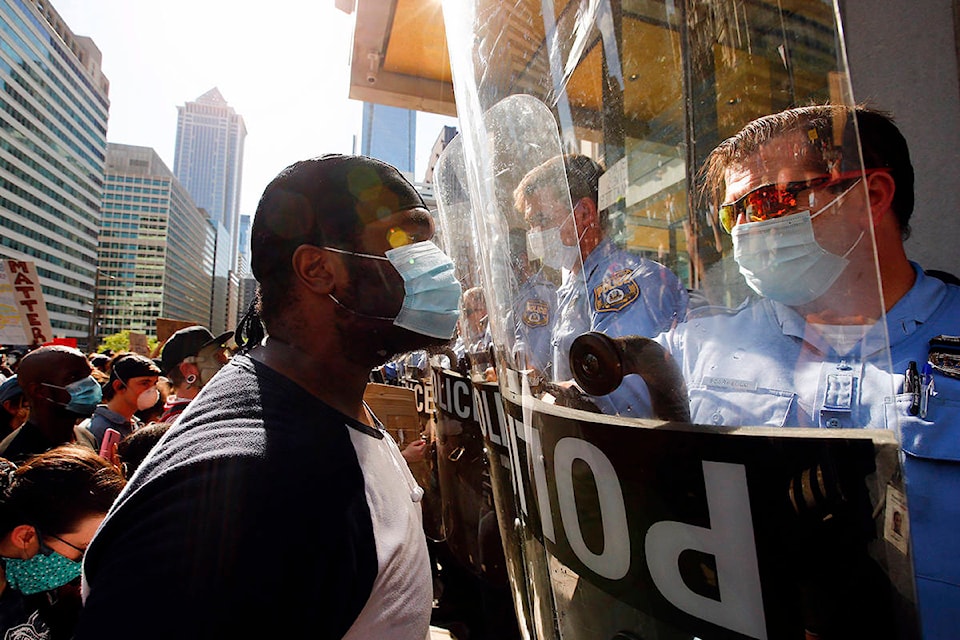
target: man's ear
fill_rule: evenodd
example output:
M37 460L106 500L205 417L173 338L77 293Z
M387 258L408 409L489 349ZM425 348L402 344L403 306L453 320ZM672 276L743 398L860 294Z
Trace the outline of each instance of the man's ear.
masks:
M183 378L186 379L191 375L198 376L199 374L199 368L193 363L182 362L177 366Z
M10 539L14 546L24 554L24 559L33 555L36 551L34 550L37 545L37 538L36 530L32 525L22 524L15 527L10 534Z
M332 292L337 268L330 252L316 246L304 244L299 246L295 251L291 259L294 273L299 281L310 290L322 295Z
M597 206L593 199L588 197L578 199L573 208L578 230L582 230L599 225L599 218Z
M893 215L893 200L896 188L895 180L891 174L885 171L877 171L866 176L868 194L873 224L876 227L886 214Z

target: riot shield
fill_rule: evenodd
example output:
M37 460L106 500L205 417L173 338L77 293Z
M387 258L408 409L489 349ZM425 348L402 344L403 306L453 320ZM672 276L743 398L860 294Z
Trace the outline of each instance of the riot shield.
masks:
M903 294L880 276L892 207L877 194L896 181L895 170L860 147L873 118L852 106L835 6L824 2L744 3L737 1L492 3L444 2L476 256L488 314L504 420L500 454L512 463L493 483L510 481L514 499L497 502L502 529L512 521L523 543L524 574L513 577L518 602L528 602L533 636L566 638L917 637L916 599L899 444L899 423L929 398L915 364L891 360L885 298Z
M490 459L489 439L482 432L478 409L481 389L497 387L489 381L495 378L491 353L488 314L480 276L476 234L468 196L461 139L457 136L441 153L434 174L438 224L446 241L444 248L457 265L458 277L465 291L457 334L453 349L455 358L449 367L436 366L433 370L433 387L436 391L437 463L442 495L446 546L457 563L467 568L483 581L479 588L485 595L473 609L490 609L482 612L482 629L473 629L483 637L516 637L521 629L524 638L532 637L530 626L522 542L512 524L517 512L513 491L494 493L494 487L512 487L498 458ZM512 587L508 582L507 563L511 566ZM504 517L498 520L494 502ZM518 600L511 593L522 594ZM491 477L501 478L495 484Z

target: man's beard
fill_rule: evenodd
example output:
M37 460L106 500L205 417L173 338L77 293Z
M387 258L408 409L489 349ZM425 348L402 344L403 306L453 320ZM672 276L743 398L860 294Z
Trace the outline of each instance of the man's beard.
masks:
M449 344L450 340L423 335L395 325L389 320L362 319L341 308L337 310L335 330L342 343L355 346L352 352L355 357L372 366L377 366L394 358L412 351L424 349L431 350L441 348Z

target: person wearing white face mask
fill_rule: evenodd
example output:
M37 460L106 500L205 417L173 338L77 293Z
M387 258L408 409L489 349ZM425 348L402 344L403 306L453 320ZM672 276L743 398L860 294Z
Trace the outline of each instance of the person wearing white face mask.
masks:
M562 281L556 292L557 318L552 322L551 378L560 383L573 379L569 364L570 345L581 334L597 330L613 337L632 335L651 337L669 329L685 317L688 303L687 291L673 272L659 263L618 247L607 235L598 202L599 180L604 171L597 162L582 154L553 157L528 173L514 191L514 205L528 226L528 258L539 259L543 266L562 272ZM641 417L650 408L641 395L625 388L607 396L590 398L602 412ZM533 354L526 360L535 362L543 360L542 354ZM630 377L627 388L635 381Z
M418 192L395 168L369 157L330 155L294 163L274 178L262 195L251 230L251 269L259 284L258 300L238 327L234 338L242 350L220 369L148 454L91 543L84 561L85 604L75 639L244 638L314 636L326 638L420 640L427 636L433 598L432 579L419 502L422 494L395 443L362 399L371 370L397 354L446 344L453 337L460 309L460 291L451 260L433 244L434 223Z
M157 384L160 374L160 369L150 358L131 352L120 352L112 357L105 367L109 377L103 388L103 398L105 402L97 407L89 421L82 424L96 439L98 448L107 429L112 428L119 432L122 437L130 434L142 425L135 412L153 407L159 399Z
M689 391L692 423L743 426L899 429L906 481L910 536L924 638L954 638L960 621L960 550L955 533L960 523L960 370L960 288L927 274L907 258L903 243L913 208L913 172L906 141L888 116L862 107L816 106L793 109L756 120L717 147L706 162L706 186L722 227L733 235L734 257L749 287L759 295L736 309L700 308L685 323L657 339L678 364ZM883 606L874 601L867 616L858 615L842 580L818 586L817 598L842 603L833 624L851 623L855 628L846 637L870 635L861 624Z

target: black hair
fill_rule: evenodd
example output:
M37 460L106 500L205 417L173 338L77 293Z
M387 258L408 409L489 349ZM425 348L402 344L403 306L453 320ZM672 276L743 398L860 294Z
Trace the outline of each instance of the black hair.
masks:
M130 379L134 377L160 375L160 370L149 358L130 351L121 351L110 358L105 367L105 371L109 377L102 385L104 402L111 400L116 394L113 382L118 380L126 386Z
M0 535L5 535L21 524L32 525L44 534L60 535L74 531L81 520L88 516L107 512L124 486L124 480L116 467L90 450L76 445L63 445L32 457L18 467L10 461L0 458Z
M257 314L269 331L270 323L296 302L295 289L292 285L292 256L298 247L305 244L355 250L361 229L367 224L402 210L426 207L418 192L394 167L379 160L362 156L330 154L289 165L268 184L258 204L251 231L251 268L259 284L257 302L251 313Z
M122 463L125 477L129 479L151 450L171 426L170 422L152 422L122 438L117 446L117 455Z

